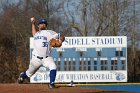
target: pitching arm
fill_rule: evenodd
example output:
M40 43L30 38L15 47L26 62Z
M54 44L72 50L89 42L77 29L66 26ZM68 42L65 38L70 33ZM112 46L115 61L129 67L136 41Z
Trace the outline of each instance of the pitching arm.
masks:
M35 18L33 16L31 19L32 31L32 35L34 36L37 31L35 25Z

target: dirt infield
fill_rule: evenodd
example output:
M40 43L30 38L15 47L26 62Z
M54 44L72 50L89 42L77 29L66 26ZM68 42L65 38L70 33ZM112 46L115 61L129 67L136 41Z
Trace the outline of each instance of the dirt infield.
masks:
M54 89L49 89L47 84L0 84L0 93L131 93L129 92L113 91L104 90L102 89L88 88L72 87L64 87L58 86L58 88Z

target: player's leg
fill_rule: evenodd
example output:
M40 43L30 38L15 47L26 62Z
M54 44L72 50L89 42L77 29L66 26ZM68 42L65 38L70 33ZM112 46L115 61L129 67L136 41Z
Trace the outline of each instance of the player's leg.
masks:
M23 83L23 81L27 78L32 76L38 69L38 68L42 65L40 61L39 63L39 59L32 59L29 65L29 68L25 71L21 73L18 79L18 83Z
M44 66L49 68L50 72L50 81L49 88L55 88L54 82L55 83L56 74L57 70L56 69L56 65L52 57L46 57L48 58L44 59L44 65L43 63Z

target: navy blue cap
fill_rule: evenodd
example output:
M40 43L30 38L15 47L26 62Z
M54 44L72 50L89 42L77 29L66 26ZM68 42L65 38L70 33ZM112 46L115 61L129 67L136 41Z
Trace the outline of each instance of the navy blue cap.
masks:
M42 24L46 24L47 26L47 21L44 19L40 19L37 21L37 25Z

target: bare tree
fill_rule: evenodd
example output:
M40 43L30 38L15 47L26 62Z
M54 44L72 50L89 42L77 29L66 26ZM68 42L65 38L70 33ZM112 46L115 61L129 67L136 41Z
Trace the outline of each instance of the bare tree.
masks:
M19 0L19 2L13 3L9 2L9 0L1 2L0 24L0 32L1 32L0 36L1 49L0 48L1 54L1 57L0 55L1 61L1 65L7 66L6 68L8 67L14 70L13 71L12 73L10 70L6 69L3 69L6 67L0 66L2 67L0 68L5 70L1 70L0 73L4 73L3 72L7 73L11 73L11 74L4 74L9 76L6 77L8 78L13 77L13 80L9 81L11 82L15 82L17 77L21 71L25 70L28 66L30 58L29 47L29 38L32 37L31 32L31 27L30 18L33 16L37 18L37 19L42 18L47 18L49 25L48 29L49 28L50 28L59 32L62 31L62 28L65 27L60 25L64 24L61 17L56 15L56 14L60 14L59 11L59 10L61 7L61 3L53 3L56 1L46 0L23 0ZM6 80L5 76L1 76L0 78L2 78L0 82L10 82L8 81L4 81ZM9 58L8 62L7 59L7 58ZM15 76L10 76L12 75L14 73L13 75ZM3 54L5 57L2 56ZM6 63L5 65L3 64ZM9 47L8 45L9 43ZM5 50L6 48L6 52Z
M89 2L88 0L83 0L77 1L77 3L72 0L68 0L64 3L63 8L63 12L65 16L65 19L69 25L74 31L78 32L77 35L83 36L87 36L88 32L88 13L87 13Z

